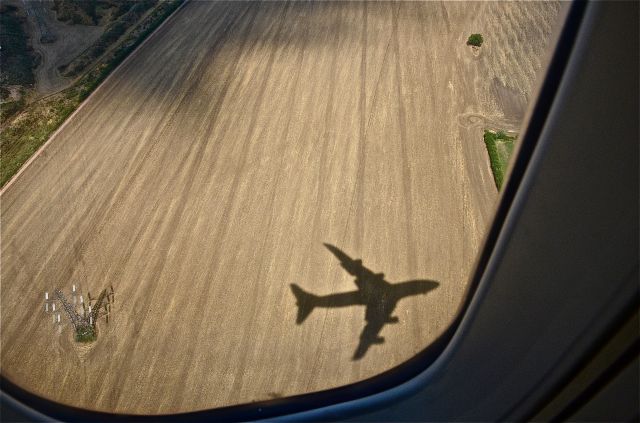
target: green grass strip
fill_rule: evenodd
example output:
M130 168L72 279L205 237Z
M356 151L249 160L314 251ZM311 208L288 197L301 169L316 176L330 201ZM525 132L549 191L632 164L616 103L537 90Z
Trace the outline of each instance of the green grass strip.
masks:
M124 40L88 72L69 88L28 105L25 109L3 128L0 138L0 186L4 186L28 159L48 140L51 135L79 106L89 95L109 74L120 63L185 0L162 1Z
M510 136L502 131L495 132L486 130L484 132L484 140L488 153L490 161L490 165L496 185L499 191L503 184L508 165L514 146L514 141L516 140L516 136Z

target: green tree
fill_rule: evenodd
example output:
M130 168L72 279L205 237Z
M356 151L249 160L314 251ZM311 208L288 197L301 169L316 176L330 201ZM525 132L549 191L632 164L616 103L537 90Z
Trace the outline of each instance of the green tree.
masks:
M481 46L483 42L483 38L481 34L471 34L468 38L467 45L476 46L474 47L479 47Z

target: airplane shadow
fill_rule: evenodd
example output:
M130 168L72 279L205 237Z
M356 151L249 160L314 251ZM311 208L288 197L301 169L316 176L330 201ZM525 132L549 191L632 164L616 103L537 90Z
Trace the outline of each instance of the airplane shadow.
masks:
M338 248L330 244L324 243L325 247L331 251L338 259L345 270L354 277L358 289L354 291L319 296L305 291L296 284L291 284L291 288L296 299L298 310L296 324L301 325L315 307L332 308L360 305L366 306L365 315L366 324L360 336L360 340L352 359L357 360L361 359L373 344L381 344L385 340L379 334L385 324L399 323L399 318L392 315L398 302L403 298L410 296L427 293L437 287L440 283L429 280L414 280L397 283L391 283L385 280L383 273L375 273L363 265L360 259L354 260Z

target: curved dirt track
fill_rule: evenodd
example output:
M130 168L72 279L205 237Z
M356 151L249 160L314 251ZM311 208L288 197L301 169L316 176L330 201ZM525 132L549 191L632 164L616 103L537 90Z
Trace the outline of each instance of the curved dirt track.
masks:
M73 82L73 78L65 78L58 72L58 67L66 64L96 41L104 31L104 27L75 24L66 24L56 20L56 14L52 9L55 3L50 0L22 0L21 6L25 9L30 22L31 36L31 42L34 49L39 52L41 61L35 70L36 88L39 95L48 95L66 88ZM55 41L43 44L41 40L43 35L47 37L52 37Z
M79 407L122 413L166 413L203 409L322 390L368 378L405 361L433 341L450 324L465 293L467 280L497 198L482 139L483 121L520 122L558 12L558 4L496 2L486 3L192 3L188 4L101 88L2 196L2 374L15 383L42 396ZM386 342L372 346L361 360L351 360L364 323L364 307L316 308L302 325L295 325L297 309L289 284L320 295L354 290L354 280L322 243L330 243L392 282L427 278L440 283L435 291L402 299L394 313L400 320L381 329ZM95 294L112 284L116 293L110 323L100 322L98 341L80 350L72 341L68 323L57 329L43 310L44 292L58 287L69 291L72 282ZM477 56L464 44L470 32L483 32L486 42Z

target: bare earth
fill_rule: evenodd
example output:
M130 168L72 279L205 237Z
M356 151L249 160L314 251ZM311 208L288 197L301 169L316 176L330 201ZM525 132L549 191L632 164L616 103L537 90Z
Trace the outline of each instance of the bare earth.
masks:
M519 127L559 13L559 3L428 3L189 3L98 91L35 161L2 193L1 373L11 381L42 396L74 406L121 413L166 413L197 410L322 390L358 381L400 364L431 343L449 325L464 297L469 273L498 199L481 133L486 126ZM438 281L437 289L400 300L394 314L400 321L383 327L384 344L373 345L361 360L351 360L364 324L364 307L316 308L303 324L295 325L297 309L289 284L320 295L354 290L354 279L324 245L326 241L392 282L423 278ZM75 343L67 320L58 328L44 311L44 292L59 287L69 292L72 282L95 294L112 284L116 293L110 322L100 321L98 341L82 348ZM468 34L480 31L486 42L476 55L465 43Z

